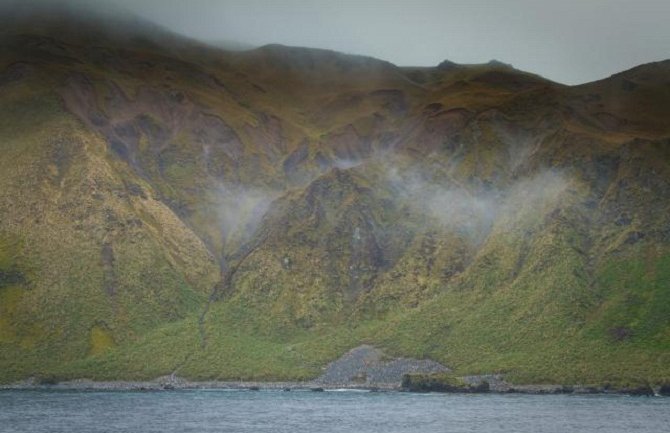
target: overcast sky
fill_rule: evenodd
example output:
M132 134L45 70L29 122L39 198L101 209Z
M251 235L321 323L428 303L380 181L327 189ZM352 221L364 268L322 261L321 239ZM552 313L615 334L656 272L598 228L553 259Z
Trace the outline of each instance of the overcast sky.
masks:
M351 0L87 0L88 4L115 4L179 33L207 41L232 41L254 45L272 43L323 48L380 58L402 66L434 66L445 59L461 63L479 63L497 59L562 83L573 84L596 80L639 64L670 58L670 0Z

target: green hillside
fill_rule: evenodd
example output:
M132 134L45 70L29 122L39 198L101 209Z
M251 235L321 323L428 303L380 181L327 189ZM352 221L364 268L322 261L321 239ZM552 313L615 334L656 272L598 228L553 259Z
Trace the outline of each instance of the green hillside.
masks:
M192 379L306 379L316 377L324 365L361 343L374 344L392 355L435 359L461 374L500 373L519 383L662 383L670 378L670 60L641 66L593 83L568 88L498 62L480 65L442 64L433 68L402 68L379 60L328 51L272 45L245 52L225 52L156 29L82 21L81 17L63 15L39 20L24 17L0 31L0 384L31 377L45 379L148 379L173 373Z

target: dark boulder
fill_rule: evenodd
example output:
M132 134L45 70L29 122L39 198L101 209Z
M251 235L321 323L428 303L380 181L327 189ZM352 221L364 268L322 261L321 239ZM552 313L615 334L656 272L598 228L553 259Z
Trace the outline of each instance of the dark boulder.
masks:
M490 391L489 383L485 381L475 384L468 383L459 378L449 374L444 373L442 374L407 374L403 376L401 387L403 391L414 392L433 392L456 393L485 393Z

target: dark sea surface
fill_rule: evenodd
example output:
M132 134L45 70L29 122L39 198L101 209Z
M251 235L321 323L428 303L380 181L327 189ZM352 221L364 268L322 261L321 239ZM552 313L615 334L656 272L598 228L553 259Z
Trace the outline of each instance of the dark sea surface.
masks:
M262 391L187 390L167 392L7 391L0 391L0 432L66 433L129 432L135 433L210 432L426 432L530 432L534 433L603 432L611 433L624 432L661 433L670 431L670 398L611 395L525 395L517 394L495 395L418 394L393 392L383 393L344 391L311 392L307 391Z

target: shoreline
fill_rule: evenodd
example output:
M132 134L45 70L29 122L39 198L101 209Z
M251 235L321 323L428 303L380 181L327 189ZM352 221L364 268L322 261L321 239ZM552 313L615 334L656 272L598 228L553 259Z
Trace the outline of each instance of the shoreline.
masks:
M474 391L466 389L458 389L446 391L405 389L399 384L390 383L370 384L344 384L320 383L316 381L297 382L293 381L272 382L252 381L191 381L180 378L163 377L152 380L142 381L95 381L87 379L79 379L53 383L41 383L33 379L25 380L9 384L0 384L0 391L16 390L21 391L119 391L124 392L131 391L146 392L192 390L276 391L299 391L316 392L340 390L375 392L401 392L455 394L518 394L541 395L621 395L644 396L670 396L670 390L665 387L657 387L613 388L602 386L577 385L573 386L544 384L529 384L519 385L498 381L495 385L484 391Z
M0 390L52 390L75 391L166 391L189 390L218 390L265 391L269 390L280 391L309 391L316 392L330 390L375 391L401 391L399 384L380 384L375 386L346 384L339 385L333 384L325 384L314 382L292 382L288 381L276 382L246 381L189 381L181 379L169 381L158 379L150 381L96 381L85 379L79 379L54 383L40 383L28 380L9 384L0 384Z

